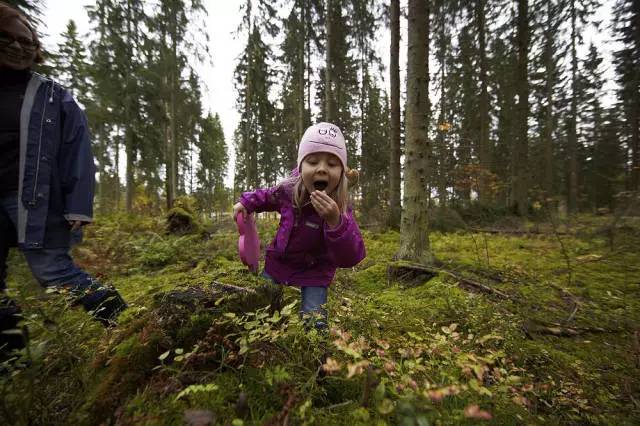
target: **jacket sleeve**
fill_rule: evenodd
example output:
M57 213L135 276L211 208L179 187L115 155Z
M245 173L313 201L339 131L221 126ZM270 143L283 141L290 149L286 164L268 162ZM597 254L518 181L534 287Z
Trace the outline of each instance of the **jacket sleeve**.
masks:
M353 267L366 257L366 249L358 226L351 210L342 215L340 224L335 228L329 228L325 222L324 227L325 242L330 256L336 266L343 268Z
M254 191L242 193L239 202L246 208L248 213L258 212L257 213L268 211L278 211L280 203L280 196L282 196L282 188L278 186L265 189L258 189Z
M60 169L65 209L63 214L67 220L77 220L85 222L91 222L93 213L93 203L95 180L95 166L87 120L85 115L73 98L68 92L64 91L63 95L61 116L62 120L62 138L60 150Z

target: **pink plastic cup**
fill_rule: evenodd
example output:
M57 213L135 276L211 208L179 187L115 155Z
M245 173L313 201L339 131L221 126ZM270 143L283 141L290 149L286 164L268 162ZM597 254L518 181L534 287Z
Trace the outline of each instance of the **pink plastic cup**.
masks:
M258 273L259 267L260 243L254 218L252 214L245 215L240 211L236 216L236 221L239 233L238 249L241 260L243 264L247 265L250 271L256 274Z

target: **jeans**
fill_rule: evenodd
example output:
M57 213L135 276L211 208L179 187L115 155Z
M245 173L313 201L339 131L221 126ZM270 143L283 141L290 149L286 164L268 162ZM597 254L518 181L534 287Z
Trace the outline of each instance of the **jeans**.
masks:
M300 317L306 319L307 325L311 326L322 332L328 328L328 313L324 306L326 305L328 297L328 287L301 287L301 302ZM270 275L263 271L262 276L276 285L280 285Z
M41 286L46 287L63 286L73 291L83 291L95 286L95 280L89 275L74 264L67 247L60 248L47 248L28 250L22 250L32 273ZM18 203L17 192L0 196L0 207L16 228L18 219ZM0 239L0 262L0 290L6 289L6 259L8 250L5 243L8 237L3 235Z
M70 247L62 247L60 248L45 248L29 250L22 250L32 273L41 286L46 288L55 287L68 291L73 300L73 304L79 304L97 320L106 326L111 325L119 313L127 307L126 302L115 289L104 285L75 265L69 253ZM0 196L0 212L9 218L17 230L18 202L17 192ZM0 293L6 289L6 263L9 241L9 235L0 235Z

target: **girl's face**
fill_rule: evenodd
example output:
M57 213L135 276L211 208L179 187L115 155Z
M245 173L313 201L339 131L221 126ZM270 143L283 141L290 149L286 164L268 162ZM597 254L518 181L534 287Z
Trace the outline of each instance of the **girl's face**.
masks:
M340 160L333 154L320 152L322 153L313 153L306 156L301 164L301 174L303 183L308 192L311 193L316 190L322 190L327 194L331 194L337 187L342 176L343 170Z
M18 19L15 18L10 20L0 28L0 67L6 67L15 70L24 70L32 67L36 54L37 47L34 42L32 34L29 28Z

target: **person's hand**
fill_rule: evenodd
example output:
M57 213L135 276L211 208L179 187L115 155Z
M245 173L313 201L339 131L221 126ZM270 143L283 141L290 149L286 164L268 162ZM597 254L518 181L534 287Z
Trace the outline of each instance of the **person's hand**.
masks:
M238 202L233 207L233 217L235 221L236 219L236 217L239 212L241 212L243 213L243 217L245 217L249 214L248 213L246 209L242 203Z
M327 223L332 228L334 228L340 224L340 211L336 202L328 195L324 191L316 190L310 194L311 203L316 211Z
M68 221L69 225L71 226L71 230L72 232L78 230L83 225L83 221L79 221L75 220L77 221Z

